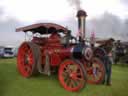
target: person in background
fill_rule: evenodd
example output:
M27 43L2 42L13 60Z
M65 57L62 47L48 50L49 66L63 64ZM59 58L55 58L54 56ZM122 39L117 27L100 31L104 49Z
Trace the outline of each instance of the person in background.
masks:
M106 54L103 58L103 60L105 68L106 71L105 76L103 83L103 84L110 85L112 84L111 78L112 70L112 63L111 59L112 53L113 44L115 40L113 38L109 38L111 39L105 41L104 43L99 46L100 47L104 49L106 53Z

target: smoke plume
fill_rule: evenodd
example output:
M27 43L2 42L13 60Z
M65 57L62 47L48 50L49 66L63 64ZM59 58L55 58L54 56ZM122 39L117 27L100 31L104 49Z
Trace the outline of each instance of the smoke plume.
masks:
M76 8L76 10L80 10L81 8L81 1L79 0L67 0L71 6L72 6Z
M103 38L114 38L116 40L121 39L119 40L128 41L128 19L124 19L124 20L121 19L117 16L107 12L106 12L99 18L92 19L89 21L90 25L86 27L88 28L90 32L87 33L90 33L93 28L94 27L96 28L94 28L96 35L96 37ZM95 23L95 25L91 25L93 24Z

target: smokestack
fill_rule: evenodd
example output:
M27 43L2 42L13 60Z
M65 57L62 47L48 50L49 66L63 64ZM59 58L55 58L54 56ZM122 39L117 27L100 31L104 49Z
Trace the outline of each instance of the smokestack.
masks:
M80 41L84 41L85 39L85 19L87 15L85 11L83 10L78 10L77 15L78 21L78 25L79 39Z

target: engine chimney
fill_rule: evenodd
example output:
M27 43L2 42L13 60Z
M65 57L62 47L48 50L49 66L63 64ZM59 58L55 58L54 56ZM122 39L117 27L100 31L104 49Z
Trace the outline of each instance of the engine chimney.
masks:
M85 19L87 15L85 11L83 10L78 10L77 15L78 21L78 25L79 39L80 41L84 41L85 39Z

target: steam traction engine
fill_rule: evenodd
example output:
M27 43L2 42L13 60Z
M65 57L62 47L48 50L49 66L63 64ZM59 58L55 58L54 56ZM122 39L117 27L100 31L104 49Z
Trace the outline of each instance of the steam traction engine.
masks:
M39 72L43 74L50 75L55 71L57 70L58 72L58 78L60 82L60 83L66 90L71 91L78 91L82 88L83 88L87 81L89 83L97 84L101 83L104 78L104 76L105 72L104 67L101 61L93 55L93 49L85 43L85 22L86 12L82 10L79 10L77 14L78 20L78 25L79 33L80 33L79 37L73 37L68 29L60 25L52 23L44 23L34 24L29 26L23 27L16 29L17 33L19 31L24 31L25 33L29 31L32 32L33 36L32 40L23 42L19 48L18 53L17 62L17 66L20 73L23 77L30 77L34 75Z

